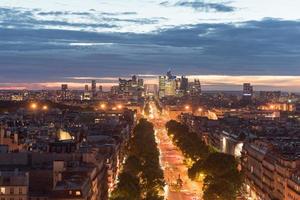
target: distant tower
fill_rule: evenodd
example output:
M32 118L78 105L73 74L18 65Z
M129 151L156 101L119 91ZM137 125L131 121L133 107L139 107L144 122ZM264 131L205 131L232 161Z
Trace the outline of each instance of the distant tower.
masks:
M93 97L94 96L96 95L96 80L92 80L91 87Z
M188 82L188 78L187 78L183 76L182 76L180 80L180 90L184 92L184 94L187 93L188 89L188 85L189 87Z
M86 83L85 88L85 92L89 91L89 87Z
M68 89L68 84L62 84L61 87L62 92L63 91L67 91Z
M159 93L158 91L159 98L163 98L165 95L165 90L166 80L166 76L159 76Z
M62 84L61 87L61 98L62 100L66 100L67 98L68 89L68 85L66 84Z
M103 88L102 85L99 85L99 91L100 93L103 92Z
M253 86L249 83L244 83L243 86L243 100L247 102L251 102L252 101L253 93Z

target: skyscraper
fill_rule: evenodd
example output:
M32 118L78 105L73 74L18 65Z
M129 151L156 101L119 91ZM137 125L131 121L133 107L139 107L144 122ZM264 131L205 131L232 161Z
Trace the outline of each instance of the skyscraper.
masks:
M251 96L252 98L253 92L253 85L252 87L250 83L244 83L243 86L243 96Z
M250 102L252 101L253 93L253 86L249 83L244 83L243 86L243 99L244 101L249 103Z
M168 70L167 75L168 76L159 76L159 98L162 98L166 96L175 96L176 92L176 76L173 76L170 70L169 72Z
M93 97L96 96L96 88L97 90L96 85L96 80L92 80L91 86L92 94Z
M144 87L144 80L142 79L138 79L138 87Z
M166 79L165 86L165 94L163 95L168 96L175 96L176 92L176 80L174 79L168 79L167 81Z
M201 95L202 91L201 84L199 79L194 79L194 82L189 83L189 89L191 96L197 96Z
M100 93L103 92L103 88L102 85L99 85L99 91Z
M166 76L159 76L159 93L158 91L159 98L163 98L165 95L165 90Z
M68 84L62 84L61 87L62 92L63 91L67 91L68 89Z
M68 85L66 84L62 84L61 87L61 98L62 100L66 100L68 95L67 92L68 94Z
M187 93L189 84L188 82L188 78L187 78L183 76L182 76L180 80L180 89L185 95Z
M85 88L85 92L89 91L89 87L86 83Z

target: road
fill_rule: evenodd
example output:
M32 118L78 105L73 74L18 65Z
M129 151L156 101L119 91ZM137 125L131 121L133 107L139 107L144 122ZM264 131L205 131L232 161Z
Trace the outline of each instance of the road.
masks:
M184 162L184 157L181 152L172 142L168 136L165 127L165 123L170 119L166 116L160 115L157 110L154 103L150 103L150 110L149 119L154 125L156 138L160 152L160 157L161 165L164 170L164 174L165 180L167 184L165 188L166 198L168 200L201 200L202 192L202 183L193 181L188 178L187 171L188 170ZM178 187L177 185L179 179L182 180L182 187Z

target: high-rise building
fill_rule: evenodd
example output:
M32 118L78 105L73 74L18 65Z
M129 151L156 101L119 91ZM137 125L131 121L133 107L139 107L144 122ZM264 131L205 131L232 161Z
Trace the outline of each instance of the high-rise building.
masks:
M119 78L119 91L118 93L124 97L128 97L130 96L134 98L132 99L136 99L142 96L143 96L144 90L144 86L143 79L138 79L137 76L133 75L131 79L128 80Z
M163 95L168 96L175 96L176 92L176 80L174 79L168 79L165 83L165 94Z
M89 87L86 83L85 88L85 92L89 91Z
M244 83L243 86L243 95L246 96L252 96L253 94L253 85L252 87L250 83Z
M66 100L68 96L68 85L66 84L62 84L61 87L61 100Z
M63 91L67 91L68 89L68 84L62 84L61 87L62 92Z
M159 98L163 98L165 95L165 86L167 78L166 76L159 76L159 94L158 92Z
M144 80L142 79L138 79L138 87L144 87Z
M97 90L96 85L96 80L92 80L91 86L92 94L94 97L96 94L96 88Z
M168 70L167 75L168 76L159 76L159 98L162 98L168 96L174 96L176 95L176 91L178 84L178 80L176 80L176 76L173 76L170 70L169 72Z
M180 80L180 89L184 94L187 93L189 84L188 82L188 78L187 78L183 76L182 76Z
M249 83L244 83L243 86L243 100L247 102L251 102L253 95L253 86Z
M138 79L136 75L133 75L131 81L133 82L131 83L133 87L138 85Z
M199 79L195 79L194 82L189 83L189 91L191 96L200 96L202 92L201 84Z
M103 92L103 88L102 85L99 85L99 91L100 93Z

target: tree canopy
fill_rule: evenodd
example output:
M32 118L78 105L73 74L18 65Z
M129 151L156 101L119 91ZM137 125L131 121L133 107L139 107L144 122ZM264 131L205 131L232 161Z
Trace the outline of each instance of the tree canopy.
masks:
M159 161L159 153L155 139L153 125L145 119L141 119L138 124L135 128L133 132L133 136L131 139L129 147L128 158L127 158L122 172L119 177L119 182L116 188L112 194L112 200L126 199L135 200L136 198L140 200L159 200L163 199L162 194L163 193L164 181L163 172L160 166Z
M204 192L203 196L204 200L231 200L235 199L237 194L241 187L242 183L242 178L240 173L237 168L238 164L234 156L214 151L211 147L205 144L199 136L195 133L189 131L188 127L176 121L172 120L166 123L166 127L168 131L168 134L172 139L175 145L179 147L183 153L185 157L191 160L192 164L188 171L190 179L196 180L203 179L204 183L204 187L203 188Z

